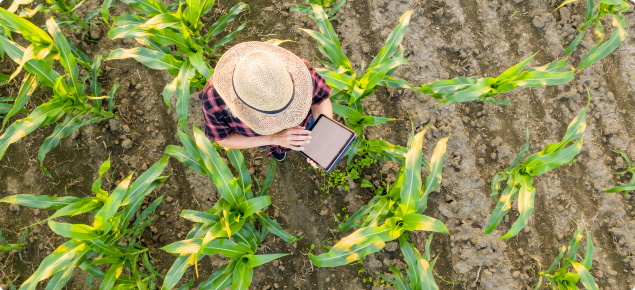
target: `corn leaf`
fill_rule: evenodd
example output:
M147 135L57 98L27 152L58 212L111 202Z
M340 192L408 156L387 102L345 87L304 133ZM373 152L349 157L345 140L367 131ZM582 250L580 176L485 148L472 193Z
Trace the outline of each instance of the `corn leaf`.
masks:
M288 243L293 243L299 240L299 239L284 231L278 223L270 219L265 213L261 211L262 212L256 212L255 214L260 222L261 225L265 227L273 234L279 237L284 241Z
M405 177L402 184L400 194L401 201L400 208L402 214L407 214L413 212L418 212L420 196L420 188L422 187L421 172L422 165L421 164L423 140L427 128L416 135L413 140L412 145L405 157L405 165L403 174Z
M151 185L155 181L158 179L168 165L169 157L168 155L165 155L142 174L140 175L130 187L125 196L123 202L122 200L121 206L128 205L132 208L136 209L130 214L123 216L124 220L130 219L138 207L139 203L143 202L143 197L149 193L147 190Z
M594 246L592 240L592 238L588 230L586 230L587 244L585 256L583 260L579 263L582 265L588 270L590 270L592 265Z
M500 82L505 80L512 79L516 78L522 71L527 65L538 53L537 51L536 53L519 63L510 68L501 74L496 78L496 82Z
M169 270L164 280L164 283L161 289L164 290L168 290L173 289L176 284L177 284L184 274L187 269L191 266L194 265L195 255L191 254L183 254L178 257L172 266Z
M210 49L213 51L215 51L225 44L229 43L230 41L234 39L234 38L237 33L245 28L247 23L246 22L242 24L236 29L236 30L217 41L215 45Z
M584 287L588 290L597 290L598 286L595 282L595 281L593 277L584 266L574 261L572 261L572 265L578 274L579 274L580 280Z
M72 54L70 46L67 39L63 36L59 27L53 18L50 18L46 23L49 32L53 37L53 41L55 45L59 52L59 56L60 62L65 69L70 78L72 84L75 90L75 94L79 97L81 91L74 81L79 80L79 74L77 66L74 55Z
M510 180L507 186L503 192L492 214L488 220L485 231L485 235L492 233L495 228L500 222L505 215L511 208L512 201L516 198L520 190L520 186L514 186Z
M529 176L522 174L518 174L521 176L517 177L520 185L518 196L518 204L519 216L508 232L500 239L505 239L513 237L517 235L528 223L529 218L534 208L535 190L532 186L533 178Z
M346 56L341 50L338 45L328 38L322 34L318 32L312 30L306 29L300 29L305 32L310 36L316 39L321 52L337 67L351 68L350 62Z
M162 2L153 0L123 0L121 1L133 7L146 15L150 17L163 13L168 12L167 8L165 6Z
M43 46L47 46L54 41L44 31L27 20L19 17L3 8L0 8L0 25L4 26L10 29L15 32L20 32L23 36L26 39L32 43L38 44Z
M236 290L247 290L250 285L252 281L253 275L253 269L247 266L246 263L241 260L239 260L236 265L233 272L233 278L232 285L231 289Z
M585 68L595 63L601 59L607 56L611 53L625 40L627 33L626 29L628 25L628 18L623 18L615 13L612 25L616 28L609 40L603 43L596 48L589 52L582 60L578 68L580 70Z
M603 192L609 193L613 193L627 191L635 190L635 183L628 183L630 184L626 184L614 187L610 189L602 191Z
M410 231L429 231L445 233L449 233L449 232L445 225L440 221L433 218L416 213L410 213L402 217L404 224L404 229Z
M344 74L337 73L327 69L319 68L315 68L315 71L323 77L328 85L332 88L335 88L339 90L345 91L350 90L353 86L355 82L355 78Z
M211 224L216 223L220 221L220 218L217 216L209 213L196 211L192 210L183 210L181 213L181 217L182 217L193 222L202 223L207 223Z
M527 70L527 72L561 72L566 69L568 68L567 60L565 59L556 62L552 62L542 66L538 67L534 67Z
M76 254L85 250L89 246L82 242L74 240L70 240L59 246L52 254L51 254L43 260L35 271L22 285L19 289L31 290L36 289L37 284L41 281L46 279L61 271L59 270L72 261Z
M182 65L176 79L176 85L177 103L176 107L177 115L179 119L179 123L183 123L187 120L189 105L189 101L191 92L190 85L190 78L194 76L196 72L195 68L191 64L188 58Z
M174 72L179 71L184 63L174 58L172 55L142 47L137 47L130 49L124 49L120 48L112 51L105 61L116 59L120 59L133 58L147 67L158 70L166 70Z
M512 84L522 87L531 87L550 86L563 84L573 80L575 74L574 71L565 72L561 73L559 72L555 72L525 71L512 81Z
M221 290L230 287L233 281L232 281L234 265L236 264L236 260L232 260L229 264L224 265L211 275L208 280L202 283L197 287L200 289L206 289Z
M430 193L436 189L441 185L442 177L442 167L445 157L446 149L446 145L449 138L442 138L437 144L435 148L429 165L430 171L429 175L426 177L424 185L421 189L421 192L419 200L419 207L418 212L421 213L424 211L427 206L427 198Z
M95 226L106 233L110 231L112 225L108 221L118 210L127 193L129 189L130 180L132 176L132 173L122 181L115 189L105 202L103 207L96 213L94 222Z
M116 263L112 264L107 272L105 277L100 287L100 290L105 290L112 289L117 279L121 274L124 265L124 261L123 261Z
M318 256L309 253L309 258L314 265L321 267L332 267L344 265L363 259L367 255L379 251L385 246L385 242L396 238L392 228L385 226L380 227L366 227L356 231L350 235L340 240L337 244L333 246L329 252ZM400 235L400 232L395 233Z
M290 254L269 254L267 255L252 255L247 259L249 259L247 263L245 264L249 267L254 268L282 257L289 255Z
M432 97L437 99L441 99L457 91L463 90L476 84L478 81L476 77L459 77L449 80L443 80L434 82L430 84L424 85L417 89L419 91Z
M28 134L32 132L37 128L50 116L56 116L61 112L65 104L61 102L52 102L50 103L46 103L36 108L27 118L21 119L13 123L9 127L0 138L0 159L3 157L9 145L17 141Z
M262 210L271 204L271 200L269 196L261 196L256 198L250 199L243 202L238 206L238 211L242 213L245 218L250 216L257 212Z
M76 224L58 223L53 221L49 221L48 224L52 231L62 236L77 240L91 240L97 238L101 235L99 231L91 226L80 224Z
M200 49L195 53L190 50L188 50L187 55L189 62L190 60L191 65L195 67L196 71L197 71L207 79L210 79L212 76L212 72L208 66L207 63L204 58L202 52Z
M396 28L392 31L387 40L384 46L370 64L368 69L371 69L378 66L386 61L395 54L401 41L402 41L409 23L411 15L415 10L409 10L400 17L399 23Z
M189 155L185 148L172 145L167 145L165 151L165 153L185 164L199 173L204 175L205 174L202 169L199 165L199 161L195 160L192 156Z
M575 156L579 154L583 143L583 139L581 138L570 146L566 148L537 158L530 162L525 165L526 171L528 173L532 176L540 175L571 161Z
M333 103L335 104L332 104L334 114L341 116L348 119L353 123L359 123L363 116L363 115L356 110L350 107L337 104Z
M21 111L24 106L30 98L31 95L34 91L38 84L37 76L31 73L28 73L24 76L18 95L14 101L14 104L12 108L4 117L2 128L3 128L12 116ZM0 150L0 158L2 157L2 153ZM11 129L7 129L8 132Z
M41 84L46 87L53 88L56 80L61 77L58 73L51 68L47 63L41 60L37 59L31 59L24 64L24 68L31 73L36 75Z
M78 266L85 262L94 252L90 251L90 247L82 250L77 253L73 261L69 265L64 266L63 271L59 272L53 276L47 285L46 290L61 290L67 284L71 277L73 270Z
M22 194L8 196L0 200L0 202L10 203L30 207L44 209L53 209L57 210L62 208L78 200L78 198L71 196L55 197L44 195L38 196Z
M235 19L240 12L245 8L249 9L249 5L241 2L231 8L229 12L218 19L215 23L210 26L208 34L204 35L204 40L206 43L211 41L213 37L219 34L224 31L228 24Z
M444 99L438 102L442 104L451 104L463 102L475 101L481 96L493 90L491 86L497 81L492 78L483 78L473 85L461 91L454 94L448 96Z
M227 156L233 166L237 170L238 174L237 180L243 194L249 199L253 198L253 192L251 188L252 184L251 174L245 164L245 160L243 155L239 149L227 149Z
M328 17L322 7L316 4L315 3L312 7L317 25L320 31L326 38L330 39L333 43L337 45L338 48L342 46L331 24L328 19Z
M219 192L230 204L238 205L244 196L240 192L238 184L232 175L230 170L216 151L210 140L205 137L204 133L194 126L193 130L196 143L201 153L205 168L210 173L210 177L216 185Z

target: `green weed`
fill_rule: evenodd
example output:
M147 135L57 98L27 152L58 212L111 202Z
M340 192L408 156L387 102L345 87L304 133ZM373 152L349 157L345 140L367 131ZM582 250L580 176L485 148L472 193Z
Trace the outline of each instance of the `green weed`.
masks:
M618 153L627 161L628 167L625 171L614 173L616 174L623 175L621 174L631 173L631 179L629 183L611 188L612 189L605 190L602 192L611 193L620 192L624 191L624 196L626 197L630 191L631 190L635 190L635 168L632 164L631 161L626 154L618 150L614 151Z

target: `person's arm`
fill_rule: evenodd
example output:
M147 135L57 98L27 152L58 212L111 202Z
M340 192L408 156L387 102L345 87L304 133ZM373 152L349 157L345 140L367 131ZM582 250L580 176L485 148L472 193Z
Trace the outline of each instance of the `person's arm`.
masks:
M319 115L324 115L330 118L333 118L332 104L329 98L325 98L320 104L312 105L311 108L314 120L318 120Z
M311 135L310 137L311 132L300 126L298 126L293 128L287 129L277 133L270 135L254 137L248 137L235 133L231 134L228 138L216 142L220 145L226 148L237 149L244 149L270 145L275 145L285 147L294 150L305 150L302 146L310 143Z

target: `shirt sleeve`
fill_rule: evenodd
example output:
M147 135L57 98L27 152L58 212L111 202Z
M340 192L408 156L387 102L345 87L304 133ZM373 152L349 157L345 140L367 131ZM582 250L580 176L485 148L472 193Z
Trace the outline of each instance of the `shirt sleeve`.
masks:
M203 113L205 121L205 134L207 138L217 141L223 140L231 136L234 132L233 128L228 124L225 117L226 117L227 112L221 107L226 105L218 103L222 100L216 91L213 86L209 86L199 94L202 104Z
M331 93L331 88L327 85L325 80L313 68L309 68L309 70L313 79L313 88L314 88L312 101L312 105L317 105L321 104L324 100L328 99Z

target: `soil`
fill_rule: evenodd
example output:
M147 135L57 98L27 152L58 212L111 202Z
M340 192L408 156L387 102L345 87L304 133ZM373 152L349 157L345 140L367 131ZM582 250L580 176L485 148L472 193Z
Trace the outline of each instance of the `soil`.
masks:
M429 156L438 140L450 134L441 188L431 194L425 214L442 220L451 234L435 234L431 256L438 257L434 272L440 289L532 289L539 278L532 269L545 269L553 260L561 246L569 243L575 227L573 219L590 231L595 245L592 273L601 289L632 289L635 285L635 198L600 191L627 182L630 177L612 174L625 168L627 163L613 150L618 149L635 158L635 36L633 5L624 15L630 19L627 39L613 54L577 74L575 80L565 85L517 90L498 97L513 102L509 106L475 103L449 105L435 110L436 100L407 90L382 88L364 101L366 114L392 117L400 120L367 129L366 138L380 138L404 146L411 128L411 119L417 132L431 121L433 125L424 142L424 155ZM403 43L410 66L402 66L395 75L416 85L459 76L495 76L534 53L541 51L529 66L537 66L564 58L563 51L575 35L575 27L584 15L585 5L582 0L554 12L561 0L428 0L349 0L333 22L344 49L356 69L372 60L404 12L415 9ZM54 126L43 127L11 146L0 164L0 198L15 194L90 196L100 164L110 156L113 166L103 187L111 190L132 171L140 173L160 159L167 144L180 144L176 133L176 115L163 103L161 93L170 76L165 72L152 70L130 59L104 62L104 76L99 79L102 89L108 92L116 80L122 83L114 105L119 119L94 124L65 139L47 157L44 164L54 177L50 179L41 172L36 156L40 145ZM314 268L306 256L312 243L319 254L322 240L329 246L349 233L338 233L334 215L352 214L372 197L372 190L359 187L361 179L349 181L350 189L331 189L328 194L318 190L324 178L295 153L279 164L270 193L273 203L267 212L289 232L304 239L290 245L269 234L263 252L292 254L255 269L251 289L380 289L378 274L389 274L389 263L403 270L406 265L395 241L358 264L334 268ZM530 152L540 151L545 145L560 140L573 117L587 104L585 88L589 88L592 97L582 151L572 166L563 166L537 178L535 209L527 227L515 239L499 240L517 217L516 204L494 233L485 237L482 231L495 204L488 188L494 174L508 167L525 142L525 129L530 131ZM166 171L173 175L147 198L148 203L165 192L170 199L156 209L157 217L141 240L157 260L153 266L164 274L176 258L158 248L182 239L193 224L179 217L182 209L207 210L219 197L208 178L188 171L184 165L172 159ZM249 40L290 39L298 42L282 44L317 67L319 54L314 40L298 28L318 29L314 21L302 14L288 11L291 5L303 2L286 0L250 0L251 9L230 26L250 22L230 45ZM6 276L21 285L44 258L67 239L56 235L44 224L30 228L21 259L16 252L0 253L0 286L5 290ZM46 218L52 211L0 204L0 227L8 241L17 243L22 228ZM64 34L81 50L92 56L139 45L134 39L112 41L106 37L107 27L101 24L88 34L96 41L81 40L81 31L74 33L63 27ZM398 166L389 162L368 167L361 175L375 183L382 180L392 182ZM269 166L262 149L244 150L248 168L262 181ZM199 265L201 282L226 261L221 256L205 257ZM218 1L213 10L202 19L207 26L239 1L235 0ZM577 65L596 39L589 31L579 47L568 59L571 65ZM196 93L191 96L189 124L203 128L201 106ZM76 270L66 289L89 289L83 271ZM45 101L52 92L40 86L26 106L31 109ZM81 17L101 5L102 1L87 1L76 11ZM410 239L422 251L429 233L413 232ZM92 223L91 215L61 218L63 222ZM8 59L0 64L0 73L11 73L16 66ZM119 15L132 9L118 1L110 15ZM16 96L17 84L0 88L0 95ZM186 282L197 277L191 267L181 281ZM39 25L51 16L39 14L32 20ZM610 32L610 16L604 23ZM26 43L15 34L18 43ZM25 116L19 113L11 121ZM0 5L8 8L10 0Z

